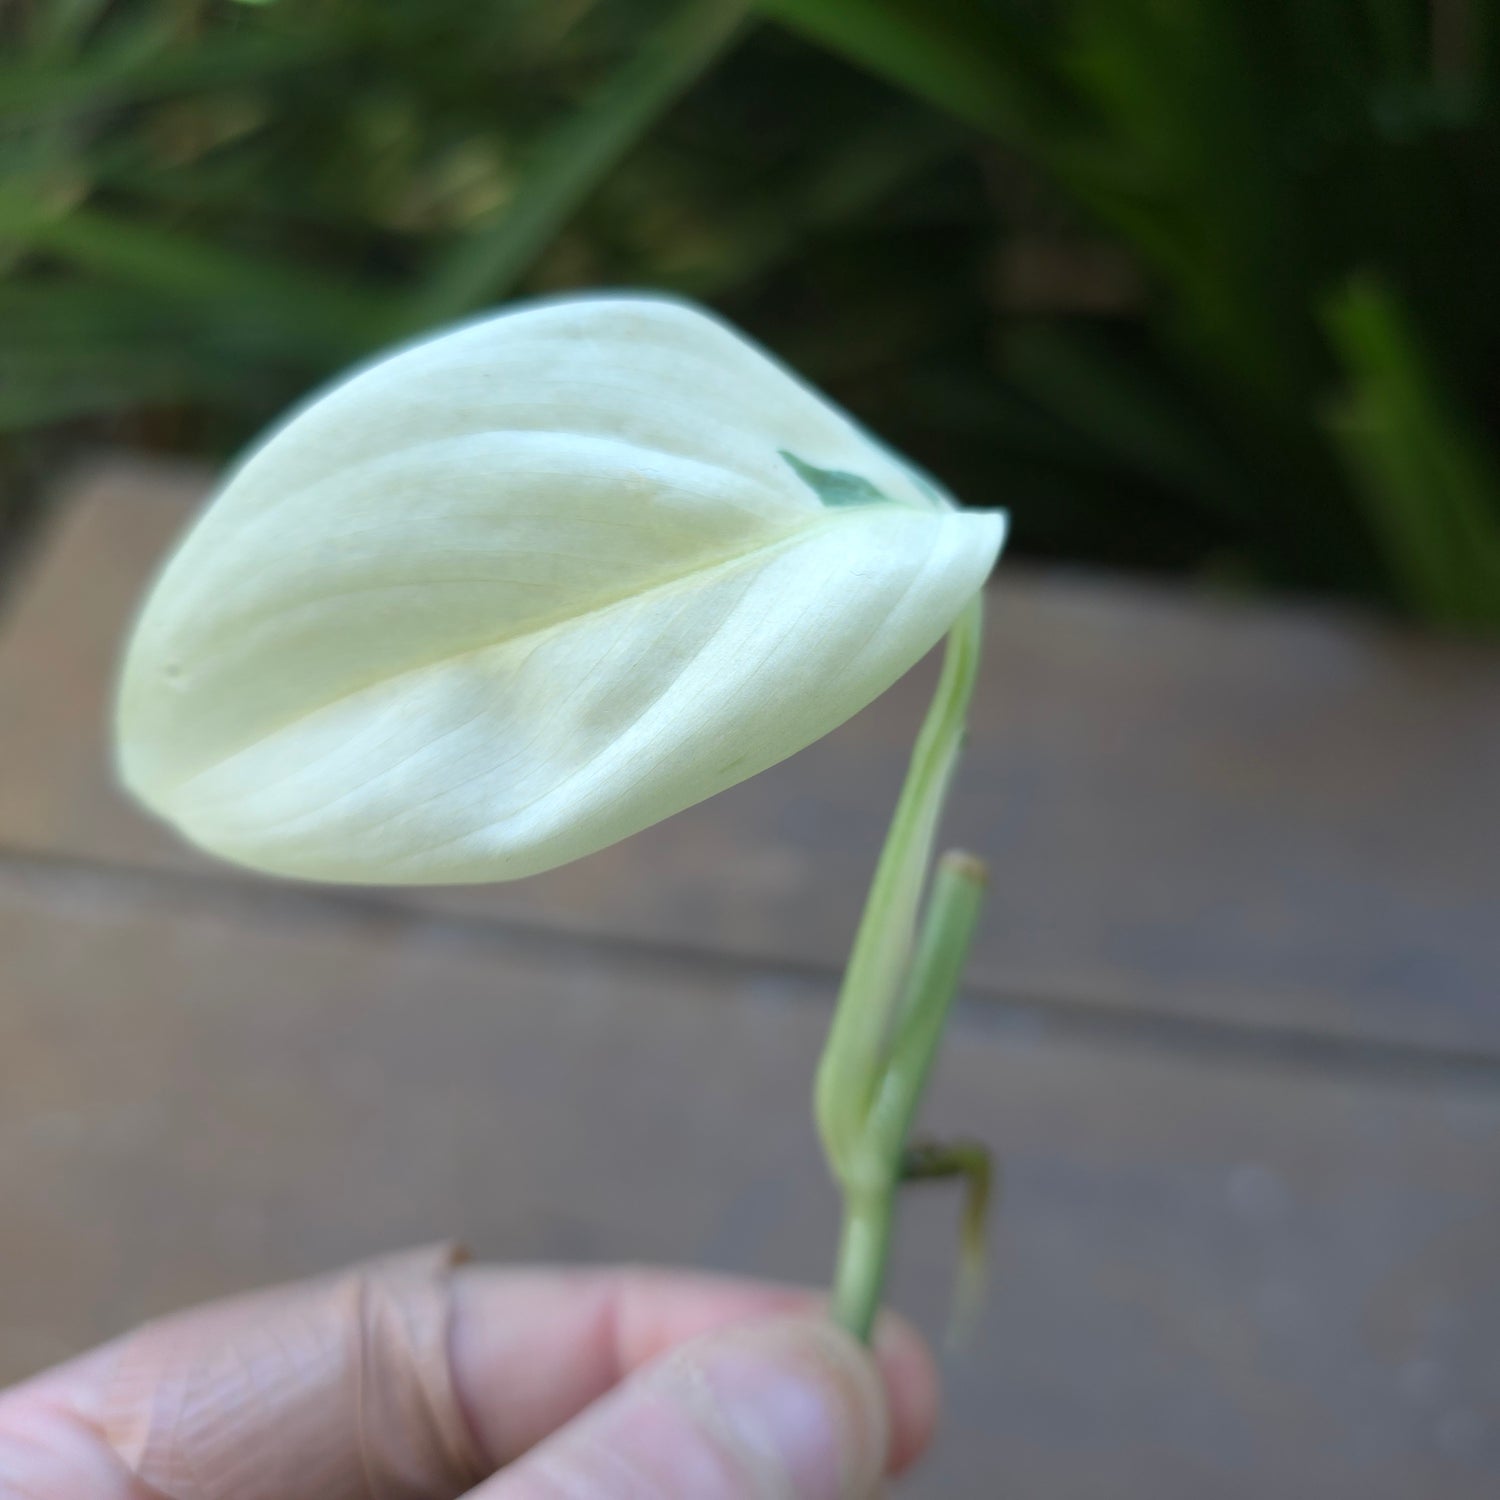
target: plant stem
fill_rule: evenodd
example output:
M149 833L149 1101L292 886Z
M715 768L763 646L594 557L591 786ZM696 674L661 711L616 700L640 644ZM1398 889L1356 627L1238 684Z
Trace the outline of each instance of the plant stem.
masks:
M863 1149L879 1161L899 1163L933 1065L946 1021L962 976L988 880L985 865L971 854L951 851L940 860L898 1030L865 1123Z
M815 1103L829 1164L844 1193L844 1218L833 1293L833 1315L858 1338L868 1340L881 1297L906 1136L921 1099L976 924L985 871L973 856L949 854L939 865L921 934L913 953L913 933L941 813L965 732L966 716L977 672L983 606L977 595L951 630L940 681L919 736L861 921L819 1071Z
M846 1190L843 1217L832 1296L832 1310L835 1320L858 1340L868 1344L881 1300L893 1226L897 1180L893 1180L859 1195Z
M950 630L939 683L915 744L909 768L866 901L846 970L815 1086L815 1113L826 1153L836 1176L844 1177L879 1078L899 996L908 976L917 915L946 796L962 744L978 666L982 628L982 600L977 594Z
M867 1341L879 1306L893 1225L896 1191L908 1171L906 1139L926 1085L969 950L987 878L983 864L971 855L951 851L940 860L912 969L900 1022L850 1165L842 1179L845 1201L844 1224L835 1276L834 1307L836 1319L859 1339ZM965 1263L973 1259L966 1244Z

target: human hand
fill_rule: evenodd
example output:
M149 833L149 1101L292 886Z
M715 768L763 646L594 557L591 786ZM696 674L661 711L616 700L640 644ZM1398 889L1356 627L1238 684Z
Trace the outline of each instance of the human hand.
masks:
M918 1336L894 1318L881 1324L875 1360L821 1315L813 1294L754 1283L651 1270L461 1268L448 1250L426 1250L372 1262L335 1275L209 1305L153 1324L0 1395L0 1500L455 1500L865 1500L926 1447L936 1416L936 1372Z

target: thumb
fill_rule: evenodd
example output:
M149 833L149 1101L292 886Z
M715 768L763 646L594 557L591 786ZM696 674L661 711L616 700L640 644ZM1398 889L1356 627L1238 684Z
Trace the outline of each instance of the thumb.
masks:
M641 1370L471 1495L471 1500L540 1500L565 1495L582 1500L620 1500L649 1494L655 1500L871 1500L887 1465L888 1419L880 1378L866 1350L828 1321L800 1318L758 1322L715 1332L685 1344Z

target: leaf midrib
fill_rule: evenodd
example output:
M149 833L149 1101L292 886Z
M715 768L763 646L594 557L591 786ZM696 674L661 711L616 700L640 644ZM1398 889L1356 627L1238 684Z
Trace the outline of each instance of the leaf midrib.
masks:
M540 636L606 612L632 600L665 593L686 582L726 571L789 547L825 531L859 521L869 506L856 511L833 511L797 526L770 540L661 575L645 585L623 589L583 609L570 610L529 622L522 628L457 650L447 651L392 672L378 674L311 707L294 713L233 749L213 757L207 765L176 780L172 790L180 792L197 779L215 770L260 744L280 736L298 724L350 698L431 669L536 636Z

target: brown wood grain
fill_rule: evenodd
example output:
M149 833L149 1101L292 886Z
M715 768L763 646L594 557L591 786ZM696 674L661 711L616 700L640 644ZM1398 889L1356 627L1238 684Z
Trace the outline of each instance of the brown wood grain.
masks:
M951 836L992 860L995 890L972 971L979 990L1017 998L1445 1049L1500 1053L1500 795L1500 652L1424 639L1328 613L1205 602L1178 591L1011 569L992 592L986 665L969 753L950 819ZM500 919L822 966L841 962L932 677L929 662L844 728L772 771L625 843L553 874L503 887L381 893L383 899ZM106 710L124 629L158 559L207 487L200 472L120 461L74 486L0 633L0 848L244 879L193 854L131 807L111 784Z
M1500 1073L1500 945L1492 915L1500 878L1500 673L1494 651L1419 640L1334 615L1207 603L1173 592L1010 570L993 595L986 677L952 832L995 861L992 915L930 1108L933 1126L985 1136L1006 1156L1008 1193L994 1256L995 1301L973 1350L950 1364L947 1430L912 1495L1120 1500L1316 1494L1329 1500L1476 1500L1500 1489ZM743 787L563 872L507 888L346 895L247 878L185 851L114 792L107 763L109 685L130 610L206 481L193 471L111 462L72 488L0 623L0 1382L181 1303L449 1234L496 1258L672 1260L818 1282L825 1274L835 1224L808 1117L808 1087L831 987L931 676L929 664L828 740ZM934 1188L908 1205L894 1299L937 1329L952 1265L954 1202Z
M461 1235L486 1257L675 1261L817 1282L825 1275L834 1225L806 1107L829 996L826 986L767 971L590 947L553 935L458 927L417 913L332 912L289 901L242 902L223 887L17 862L0 870L0 1381L24 1373L165 1308L434 1237ZM971 1350L949 1363L946 1428L912 1496L1260 1500L1276 1494L1332 1500L1488 1500L1500 1482L1499 1094L1002 1029L981 1005L957 1018L930 1115L936 1126L981 1134L1005 1152L1009 1188L993 1260L994 1302ZM907 1212L894 1300L937 1329L952 1263L955 1203L931 1188Z

